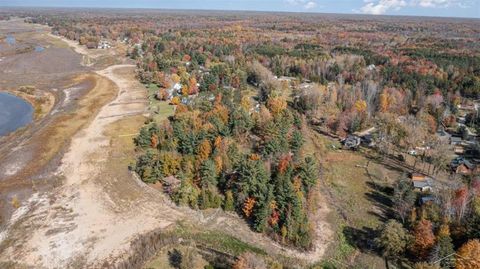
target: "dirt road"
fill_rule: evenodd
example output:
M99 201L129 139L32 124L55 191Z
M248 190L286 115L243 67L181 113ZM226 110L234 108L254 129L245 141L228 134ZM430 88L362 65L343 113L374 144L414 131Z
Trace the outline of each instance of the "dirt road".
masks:
M157 228L165 227L172 224L178 214L167 207L161 207L162 203L150 203L163 197L157 196L140 182L133 186L144 193L143 198L136 201L136 206L130 210L121 209L122 213L118 214L117 204L112 202L119 197L111 197L101 189L109 181L115 181L115 178L99 178L102 167L109 157L109 138L104 135L105 127L126 115L130 116L137 113L144 113L144 104L134 103L110 106L104 106L89 126L80 132L73 138L68 151L64 156L57 173L64 177L64 184L52 193L41 197L33 196L18 212L16 218L21 219L8 233L18 241L3 251L2 258L12 257L26 265L34 265L38 268L65 268L79 262L94 266L98 262L120 253L128 246L129 238L134 235ZM116 71L125 68L133 68L133 66L120 65L110 67L98 73L116 82L119 89L116 99L110 103L127 103L131 96L130 92L135 90L129 82L116 75ZM25 214L24 218L19 217L20 212ZM118 184L123 182L109 182ZM30 230L26 227L36 228Z

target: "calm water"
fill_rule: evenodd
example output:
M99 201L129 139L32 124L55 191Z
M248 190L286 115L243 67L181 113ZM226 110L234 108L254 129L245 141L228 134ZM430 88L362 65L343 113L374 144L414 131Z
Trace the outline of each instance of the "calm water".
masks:
M33 115L33 107L27 102L13 95L8 94L0 92L0 136L5 135L17 129L26 125L32 121Z
M14 37L10 35L6 37L6 42L10 45L15 45L16 41L15 37Z

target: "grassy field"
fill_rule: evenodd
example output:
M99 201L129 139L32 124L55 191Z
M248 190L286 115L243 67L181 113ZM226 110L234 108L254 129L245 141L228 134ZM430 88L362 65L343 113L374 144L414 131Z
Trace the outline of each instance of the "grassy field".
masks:
M164 101L160 101L155 98L155 94L156 94L159 88L156 84L149 84L147 86L149 105L150 110L152 114L152 118L155 122L159 123L161 122L168 117L168 116L173 115L174 110L174 106L173 105L169 105L168 102Z
M367 159L364 154L340 149L340 145L337 141L329 139L311 131L306 140L306 154L314 154L321 164L322 169L321 174L322 193L328 196L329 206L333 209L328 221L335 232L335 237L328 250L323 262L317 265L321 268L346 268L384 268L384 260L375 253L373 240L376 228L391 214L390 209L391 203L390 196L392 192L391 185L398 177L402 176L402 172L388 168L374 160Z

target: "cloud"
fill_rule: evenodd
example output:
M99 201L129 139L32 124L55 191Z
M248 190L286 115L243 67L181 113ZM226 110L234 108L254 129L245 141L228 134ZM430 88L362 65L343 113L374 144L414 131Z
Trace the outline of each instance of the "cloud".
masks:
M444 8L457 5L461 5L462 4L461 1L455 0L415 0L416 4L421 7L436 8L441 7L439 8Z
M314 8L318 6L316 2L315 1L303 0L286 0L286 3L293 6L300 6L304 8L305 9L310 9Z
M364 5L358 10L353 10L358 13L371 14L377 15L384 14L391 10L399 10L404 7L409 6L413 7L430 8L445 8L449 7L456 6L463 8L468 7L469 0L407 0L389 0L364 0Z
M361 13L378 15L386 13L387 11L391 9L398 10L402 8L403 7L407 6L407 2L404 0L379 0L379 1L375 3L374 1L370 0L366 0L365 2L366 4L359 9Z
M311 9L317 7L317 3L312 1L310 1L308 2L304 5L305 10L306 9Z

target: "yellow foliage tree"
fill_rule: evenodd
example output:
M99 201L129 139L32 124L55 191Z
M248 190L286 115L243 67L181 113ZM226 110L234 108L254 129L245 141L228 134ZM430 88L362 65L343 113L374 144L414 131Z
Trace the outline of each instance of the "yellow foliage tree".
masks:
M245 200L242 210L246 217L249 218L251 215L256 202L255 198L249 197Z
M180 103L180 98L177 96L176 96L171 99L170 104L175 105L179 105Z
M171 76L171 80L175 83L181 82L180 81L180 76L179 76L176 74L172 74Z
M182 95L184 96L188 96L189 94L189 89L187 85L183 85L182 88Z
M469 269L480 268L480 239L473 239L464 244L460 248L457 252L456 263L456 269Z
M267 103L267 107L273 115L277 115L278 114L287 108L287 104L286 100L282 97L272 97L268 99Z
M389 97L387 92L385 91L384 91L380 94L380 98L379 102L380 106L380 112L387 112L389 108Z
M366 101L362 100L357 100L359 101L356 101L354 105L355 109L358 113L364 113L366 111L367 107L367 105Z
M203 161L208 159L212 151L211 145L209 141L206 139L205 139L200 143L198 151L198 156L200 161Z

